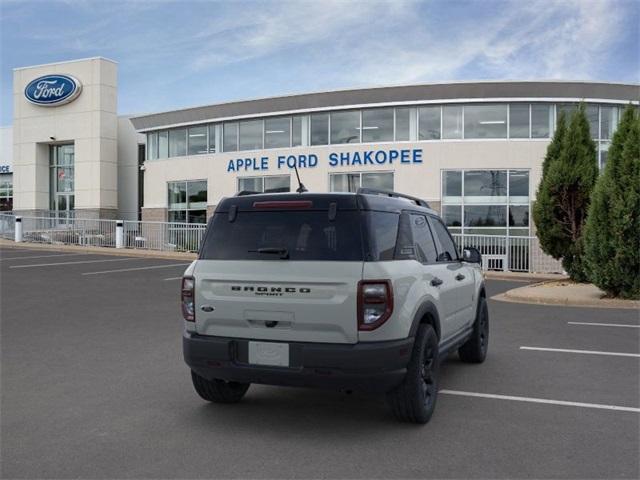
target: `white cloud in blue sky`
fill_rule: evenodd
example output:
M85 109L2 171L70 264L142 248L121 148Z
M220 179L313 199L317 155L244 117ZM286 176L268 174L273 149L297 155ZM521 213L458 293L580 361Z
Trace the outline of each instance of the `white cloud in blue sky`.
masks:
M361 86L438 82L478 79L574 79L639 82L640 0L413 1L187 1L28 1L0 0L2 125L11 124L11 68L101 55L119 62L119 112L141 113L238 99Z

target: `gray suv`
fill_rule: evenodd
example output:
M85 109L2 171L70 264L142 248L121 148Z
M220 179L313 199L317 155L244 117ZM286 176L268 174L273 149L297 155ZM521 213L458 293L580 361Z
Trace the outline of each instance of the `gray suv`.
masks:
M460 254L444 223L425 201L393 192L361 189L356 193L241 194L221 201L211 219L197 259L187 268L182 281L181 303L184 320L183 349L196 392L207 401L230 403L241 401L251 383L290 386L321 387L384 393L395 416L404 422L427 423L434 410L438 390L439 362L455 349L464 362L482 363L487 355L489 320L480 254L476 249L466 249Z

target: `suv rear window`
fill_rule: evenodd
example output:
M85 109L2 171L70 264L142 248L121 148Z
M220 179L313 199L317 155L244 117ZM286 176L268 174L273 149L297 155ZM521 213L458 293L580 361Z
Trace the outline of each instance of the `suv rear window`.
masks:
M212 220L200 253L200 259L219 260L278 260L285 257L289 260L363 261L363 252L360 228L360 213L356 211L338 211L334 220L329 220L328 211L240 211L234 220L230 222L228 213L216 213Z

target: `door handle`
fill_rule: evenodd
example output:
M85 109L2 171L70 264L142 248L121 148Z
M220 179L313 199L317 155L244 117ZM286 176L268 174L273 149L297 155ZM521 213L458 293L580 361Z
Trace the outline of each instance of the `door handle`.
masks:
M202 311L206 312L210 312L214 311L214 307L213 307L209 305L203 305L200 307Z
M456 275L455 279L458 281L460 281L465 279L465 276L463 274L460 274Z
M443 285L443 280L437 277L435 277L430 281L431 285L436 287L441 285L442 283Z

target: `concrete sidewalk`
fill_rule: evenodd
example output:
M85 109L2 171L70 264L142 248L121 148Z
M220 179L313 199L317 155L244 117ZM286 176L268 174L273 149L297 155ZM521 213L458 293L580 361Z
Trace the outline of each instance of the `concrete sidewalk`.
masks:
M197 254L188 252L166 252L153 250L131 249L125 248L119 249L108 247L82 246L58 244L42 244L22 242L20 243L4 239L0 239L0 247L9 248L54 251L62 251L82 253L93 253L97 254L110 255L134 257L155 258L169 259L194 260L197 258Z
M575 283L568 280L553 280L529 285L513 289L501 294L491 297L495 300L520 303L528 303L548 305L559 305L583 307L635 309L640 311L640 301L609 298L605 298L605 293L592 284Z

